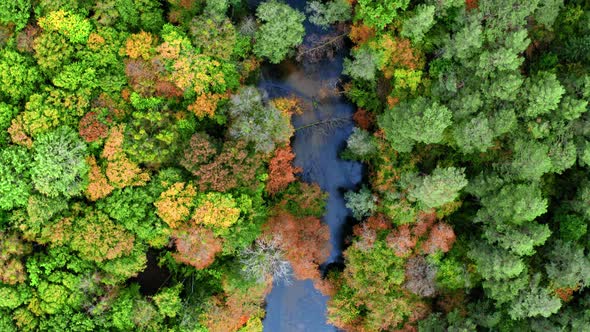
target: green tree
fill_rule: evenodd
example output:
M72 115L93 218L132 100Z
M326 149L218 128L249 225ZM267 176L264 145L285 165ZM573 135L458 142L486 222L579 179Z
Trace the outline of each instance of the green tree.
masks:
M349 20L351 17L351 4L346 0L333 0L325 3L315 0L307 3L306 6L306 11L309 15L308 19L310 22L323 28L327 28L332 24Z
M231 137L254 143L254 147L256 151L265 152L271 152L277 144L284 144L288 142L294 130L290 123L290 117L277 109L274 105L270 104L265 105L259 91L253 87L244 87L238 91L238 93L232 96L229 108L229 114L231 119L231 123L229 127L229 133Z
M433 5L428 5L420 4L415 8L412 16L403 22L401 35L410 39L415 43L418 43L422 41L425 35L430 29L434 25L435 21L434 16L436 7Z
M409 4L409 0L396 0L385 2L378 0L359 0L355 9L355 20L362 20L367 25L382 30L396 18L399 10L405 10Z
M32 179L36 189L50 197L54 197L62 195L68 198L77 195L83 191L87 183L88 172L89 168L86 162L86 144L80 139L79 134L66 126L62 126L51 132L39 136L34 145L34 160L31 169Z
M452 115L450 111L447 107L436 102L423 97L407 102L401 103L392 109L384 113L379 119L379 124L384 131L387 139L398 152L410 152L416 141L428 144L441 142L443 138L443 134L446 128L452 124Z
M3 1L0 5L0 23L5 24L14 23L17 31L23 29L26 25L29 19L31 11L31 0L13 0L11 1Z
M271 63L278 63L284 59L292 48L302 43L305 30L303 24L305 18L304 14L292 8L288 5L274 0L270 0L259 5L256 12L257 17L262 23L255 35L256 42L253 51L258 56L268 58Z
M552 246L547 256L547 260L545 263L545 268L548 277L554 285L555 288L571 288L586 287L590 282L590 260L586 255L583 247L572 243L564 242L558 239Z
M517 177L523 180L536 180L546 173L550 171L552 167L551 159L549 156L549 148L547 145L531 140L517 140L514 145L514 154L512 164L511 166Z
M528 117L533 118L550 112L557 109L562 96L565 92L565 90L558 80L554 73L540 72L528 79L525 83L524 98L525 96L528 103L525 109L524 115Z
M375 211L377 207L376 203L378 198L366 187L362 187L358 192L349 191L344 194L344 197L346 201L346 207L351 210L354 218L360 220L371 215Z
M480 113L477 116L473 117L468 121L461 121L454 126L453 135L459 149L465 153L484 152L489 148L493 146L494 132L488 120L484 115Z
M182 290L182 285L178 284L177 286L165 288L159 291L153 298L153 299L157 306L160 313L164 316L170 317L174 317L180 313L182 309L182 305L180 297L180 293Z
M438 207L446 203L452 202L459 195L459 191L465 187L468 183L464 173L465 169L452 167L444 168L437 167L430 175L418 178L412 184L408 191L408 195L411 199L419 201L425 208L429 208Z
M7 148L0 150L0 209L7 210L11 210L12 208L26 206L32 190L30 169L32 161L32 157L26 149L18 146L12 146Z
M36 85L41 79L40 73L31 58L17 52L8 48L0 49L0 96L12 101L17 102L23 99L32 93L35 89Z
M343 75L348 75L357 80L361 79L369 81L373 81L376 77L377 61L376 57L373 51L366 47L363 47L353 51L354 60L346 59L344 60L343 69Z
M512 319L522 319L522 318L539 316L548 317L556 312L560 309L562 304L560 300L551 294L550 290L539 285L541 277L539 273L532 277L529 287L521 290L519 297L510 305L509 314Z

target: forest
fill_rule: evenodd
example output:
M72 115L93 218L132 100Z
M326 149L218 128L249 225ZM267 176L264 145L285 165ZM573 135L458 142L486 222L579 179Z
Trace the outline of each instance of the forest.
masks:
M275 331L264 326L266 297L277 282L308 279L328 298L325 321L342 331L458 332L463 331L589 331L590 317L590 197L590 2L579 0L13 0L0 2L0 331ZM324 219L328 195L318 184L304 182L291 143L297 130L291 119L336 94L355 104L354 127L339 157L366 165L365 183L343 194L352 219L340 264L326 264L331 250L330 230ZM282 64L330 63L337 54L345 54L339 83L319 92L312 104L293 93L273 97L258 86L262 69Z

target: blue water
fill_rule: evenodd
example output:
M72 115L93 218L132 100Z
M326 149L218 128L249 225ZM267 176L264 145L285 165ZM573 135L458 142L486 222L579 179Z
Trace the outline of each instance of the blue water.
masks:
M351 189L356 189L363 180L363 165L357 162L340 160L339 155L354 126L352 119L355 108L340 95L329 98L321 98L320 92L323 87L336 85L341 75L343 59L347 50L343 50L335 59L314 64L301 65L293 61L287 61L278 66L266 65L262 71L259 87L273 97L295 94L303 100L307 106L304 113L293 117L292 122L295 129L317 122L325 122L325 124L297 130L291 144L296 156L294 164L304 169L300 177L305 182L316 182L329 196L323 221L330 227L332 249L327 263L342 262L342 253L347 227L350 227L351 213L345 206L343 193ZM311 281L300 281L294 280L291 284L277 283L266 299L266 317L264 321L264 331L273 332L308 332L338 331L335 327L326 323L326 305L328 298L315 289ZM294 7L302 9L306 1L287 1ZM307 33L322 31L306 23ZM330 119L339 119L330 123Z

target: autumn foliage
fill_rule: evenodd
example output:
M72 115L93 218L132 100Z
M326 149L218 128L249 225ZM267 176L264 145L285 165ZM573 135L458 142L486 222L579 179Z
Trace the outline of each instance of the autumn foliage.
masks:
M29 243L22 241L16 233L11 234L7 234L3 232L0 232L0 282L11 285L24 282L26 278L26 273L24 265L21 259L24 255L31 253L32 247Z
M160 195L158 199L154 204L157 210L158 216L168 224L172 228L176 228L180 226L182 222L187 220L190 215L191 208L194 204L194 199L196 194L196 190L192 184L186 184L183 182L179 182L174 184Z
M286 212L277 210L275 215L271 217L264 227L264 236L273 237L279 237L282 241L282 248L286 253L286 257L290 262L292 266L294 274L297 279L316 279L320 278L319 265L325 261L329 254L329 240L330 236L328 226L324 224L317 217L307 217L298 219Z
M106 196L111 193L114 187L108 183L107 179L98 165L94 156L91 156L86 159L90 168L89 175L89 182L85 192L86 196L92 201L95 201Z
M203 269L210 265L215 259L215 255L222 250L222 240L216 237L213 231L203 227L183 226L173 232L174 242L178 251L172 255L179 262L191 265L198 269Z
M81 119L79 123L79 133L82 138L87 142L93 142L99 139L106 138L108 134L109 127L104 122L109 121L110 121L110 118L106 118L103 122L96 111L91 111L84 115Z
M124 139L123 130L123 126L112 127L103 149L102 156L107 161L106 170L106 175L110 183L117 188L122 188L128 186L140 186L145 184L150 178L149 174L142 171L138 165L131 161L122 149Z
M295 174L301 172L301 168L297 167L293 167L292 163L296 155L292 151L290 145L278 148L274 151L274 155L271 159L268 166L269 172L269 179L266 186L267 192L274 194L286 188L291 183L296 180Z
M184 151L180 164L183 166L195 176L195 183L198 187L200 191L212 190L222 192L230 190L239 186L251 187L256 184L255 180L258 169L262 166L261 159L254 156L249 156L247 148L247 143L242 141L229 141L224 143L219 152L208 135L201 133L196 133L191 138L187 147Z

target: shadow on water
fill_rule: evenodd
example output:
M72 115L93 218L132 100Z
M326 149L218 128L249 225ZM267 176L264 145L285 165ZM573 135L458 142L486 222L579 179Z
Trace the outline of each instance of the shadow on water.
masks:
M158 253L150 249L147 253L147 260L146 269L137 275L136 277L129 280L130 284L134 282L139 284L141 293L146 296L151 296L156 294L160 288L166 284L171 277L171 273L168 269L160 267L158 264Z
M332 249L328 260L324 265L324 269L343 269L342 251L345 245L345 238L351 234L353 224L350 212L345 206L344 193L348 190L357 189L363 181L364 167L361 163L339 159L339 154L345 146L354 126L352 119L355 107L339 94L323 99L320 92L328 86L337 86L341 76L343 59L349 50L343 48L332 61L324 61L312 64L302 64L292 61L286 61L277 66L268 64L262 67L259 88L267 92L270 98L282 96L295 95L304 100L307 107L303 114L293 116L292 123L297 130L291 144L296 156L294 164L304 169L300 176L303 181L318 183L323 190L329 193L325 214L323 219L330 229ZM335 327L326 323L326 305L328 298L317 291L310 280L296 281L289 285L281 283L275 284L271 293L266 297L267 313L264 323L264 331L311 331L315 332L338 331ZM294 7L302 11L306 1L286 1ZM322 33L319 29L306 22L307 33Z

